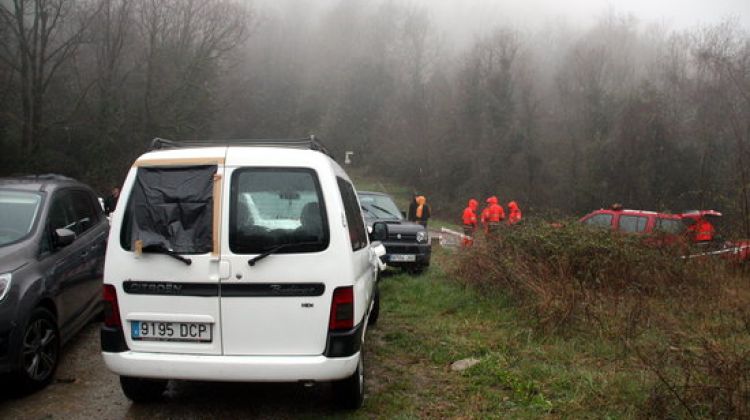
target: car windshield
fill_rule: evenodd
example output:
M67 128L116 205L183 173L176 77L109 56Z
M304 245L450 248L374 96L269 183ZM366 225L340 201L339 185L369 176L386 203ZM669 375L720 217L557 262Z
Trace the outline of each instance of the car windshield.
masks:
M374 194L360 194L359 197L360 203L366 219L379 219L402 220L401 214L398 208L389 196Z
M42 197L38 194L29 192L5 191L0 191L0 228L0 246L8 245L21 239L30 233L34 225L39 209Z

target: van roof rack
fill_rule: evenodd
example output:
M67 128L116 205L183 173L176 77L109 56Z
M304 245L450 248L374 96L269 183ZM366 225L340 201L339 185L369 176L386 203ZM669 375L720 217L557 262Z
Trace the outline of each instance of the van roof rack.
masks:
M326 155L335 160L331 152L313 135L305 138L287 139L237 139L215 140L184 140L178 141L160 138L154 138L151 143L150 150L159 150L179 148L206 147L235 146L266 147L281 147L313 150L318 151Z

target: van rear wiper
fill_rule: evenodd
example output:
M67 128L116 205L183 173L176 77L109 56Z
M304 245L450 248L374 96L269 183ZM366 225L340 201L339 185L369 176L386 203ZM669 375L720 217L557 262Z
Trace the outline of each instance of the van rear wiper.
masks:
M260 260L265 258L285 248L296 246L319 245L323 243L319 241L314 242L304 242L288 243L282 244L272 247L268 249L262 253L248 260L248 264L252 267Z
M184 257L176 252L167 249L163 247L150 247L142 249L144 253L151 253L162 254L167 255L180 261L187 265L191 265L192 261L190 258Z

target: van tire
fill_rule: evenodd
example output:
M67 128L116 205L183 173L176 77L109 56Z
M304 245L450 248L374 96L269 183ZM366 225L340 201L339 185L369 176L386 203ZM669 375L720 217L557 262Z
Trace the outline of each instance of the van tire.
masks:
M122 390L126 397L136 403L144 403L153 402L159 400L166 389L167 384L167 380L150 379L129 377L125 376L120 376L120 382Z
M351 376L339 381L333 382L333 389L336 405L342 409L353 410L359 409L363 405L365 391L364 374L364 356L360 350L357 367Z
M368 317L368 326L376 326L379 316L380 304L380 298L379 287L376 285L375 289L373 306Z

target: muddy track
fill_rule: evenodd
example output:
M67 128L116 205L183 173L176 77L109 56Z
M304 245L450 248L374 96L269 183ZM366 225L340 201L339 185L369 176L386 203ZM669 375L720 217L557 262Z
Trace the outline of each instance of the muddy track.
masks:
M11 384L4 380L0 401L0 419L55 419L130 418L175 418L188 419L211 418L288 418L301 416L316 417L343 414L332 409L330 385L322 384L307 388L299 384L259 384L171 381L163 400L155 404L135 405L125 398L120 389L118 377L107 370L100 355L98 325L90 324L65 349L54 383L39 392L25 396L13 395ZM376 381L375 372L371 369L369 382Z

